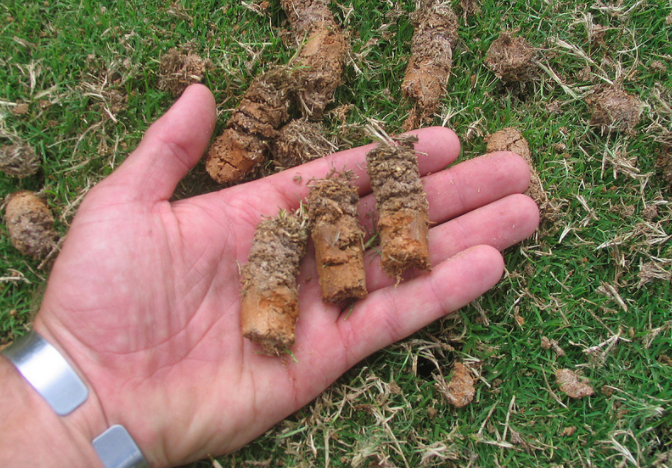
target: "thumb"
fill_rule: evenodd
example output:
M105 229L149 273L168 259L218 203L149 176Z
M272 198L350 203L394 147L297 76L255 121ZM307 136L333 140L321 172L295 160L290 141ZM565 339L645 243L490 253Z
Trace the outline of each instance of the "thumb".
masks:
M207 147L216 119L216 108L214 98L208 88L202 85L192 85L186 89L177 102L158 120L150 126L138 147L116 171L108 179L108 183L123 186L126 195L131 198L149 202L163 201L170 198L179 182L198 161Z

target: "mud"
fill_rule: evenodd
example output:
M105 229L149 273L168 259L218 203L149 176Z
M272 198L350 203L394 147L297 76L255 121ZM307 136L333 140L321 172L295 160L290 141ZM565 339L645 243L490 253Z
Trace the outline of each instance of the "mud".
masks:
M594 390L588 383L587 379L583 378L580 379L571 369L560 369L555 372L557 382L562 392L574 399L579 399L586 396L590 396L594 394Z
M452 65L453 50L458 37L457 27L458 20L449 3L439 0L423 0L411 19L415 26L415 30L412 41L410 58L402 86L402 93L414 102L414 106L409 116L403 126L404 131L419 127L424 123L429 123L438 109L441 98L445 95Z
M288 352L295 340L295 328L299 315L297 277L299 273L300 263L305 253L308 233L307 222L304 215L282 212L276 217L262 221L257 227L247 263L242 267L241 278L242 303L241 310L241 324L243 336L260 345L263 353L276 356Z
M590 121L590 125L599 128L603 134L616 131L621 132L632 133L635 126L639 123L642 110L642 102L635 97L627 93L623 90L615 86L606 86L586 100L592 112Z
M386 274L399 279L404 272L413 267L425 270L431 270L429 257L428 236L429 224L427 199L420 177L418 163L413 144L417 142L417 137L411 136L395 137L383 142L366 154L367 168L376 202L378 217L377 228L379 232L382 252L381 265Z
M54 218L47 204L33 192L27 191L20 191L14 193L10 196L6 206L5 219L9 235L12 245L22 253L36 259L42 259L55 247L57 234L54 228Z
M227 124L227 129L213 142L206 156L206 169L212 178L219 183L228 184L240 182L257 166L268 160L270 141L277 136L279 128L289 120L290 99L288 95L288 72L286 68L278 67L256 78L252 83Z
M27 144L13 144L0 147L0 171L1 171L13 177L24 178L35 174L38 170L40 166L40 159L33 147Z
M487 67L506 83L526 82L530 80L535 76L536 68L534 61L536 54L536 50L522 37L517 37L508 31L503 31L498 38L491 45L486 54L485 63Z
M210 61L202 58L193 52L193 47L189 45L179 48L171 48L161 59L159 70L159 78L158 87L162 90L167 91L175 96L179 96L184 90L188 86L195 83L201 82L207 69L211 66Z
M350 182L351 175L334 173L324 179L314 181L311 186L308 202L312 238L315 245L316 260L323 301L333 303L349 299L359 299L367 296L364 260L364 228L358 223L357 204L359 199L357 189Z
M298 119L292 121L280 129L276 138L271 145L271 151L275 168L278 171L297 166L332 153L338 148L325 137L323 126L319 123L309 121L305 119Z

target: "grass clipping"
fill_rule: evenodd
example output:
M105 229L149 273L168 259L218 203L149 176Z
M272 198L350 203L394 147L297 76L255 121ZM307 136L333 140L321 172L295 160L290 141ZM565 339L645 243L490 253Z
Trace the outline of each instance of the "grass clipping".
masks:
M295 342L295 328L299 315L297 278L300 267L300 263L305 253L308 233L306 218L300 210L296 213L280 212L278 216L262 221L257 227L247 263L243 266L241 274L242 291L241 322L243 336L260 345L264 354L277 356L289 352L289 347Z
M413 267L425 270L430 270L428 233L429 229L428 202L421 182L417 158L413 146L419 139L415 136L400 136L398 137L384 137L379 145L366 155L367 171L370 177L378 214L377 228L379 232L382 252L381 257L381 267L389 276L399 279L404 272Z

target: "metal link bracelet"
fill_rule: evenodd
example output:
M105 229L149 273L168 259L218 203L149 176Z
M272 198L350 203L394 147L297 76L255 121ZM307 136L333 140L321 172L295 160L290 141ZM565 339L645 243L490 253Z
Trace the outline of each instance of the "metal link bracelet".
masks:
M6 348L2 352L36 391L41 395L59 416L66 416L84 403L88 397L88 389L80 377L59 351L36 332L32 331ZM105 468L150 468L139 448L125 428L120 425L114 425L95 438L92 442L93 447L101 460Z

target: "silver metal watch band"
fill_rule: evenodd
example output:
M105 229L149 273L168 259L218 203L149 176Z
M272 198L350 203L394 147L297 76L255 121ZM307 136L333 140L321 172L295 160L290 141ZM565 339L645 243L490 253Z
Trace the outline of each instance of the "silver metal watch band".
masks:
M69 414L82 404L88 397L88 389L74 370L56 348L35 332L32 331L2 351L24 377L47 402L59 416L64 416Z
M41 395L59 416L68 415L88 399L88 389L82 380L59 351L36 332L32 331L2 351L34 389ZM125 428L120 425L114 425L93 440L92 445L102 462L105 468L150 468L139 448Z
M120 425L114 425L94 439L92 443L95 450L106 468L149 468L149 467L139 448L126 429Z

